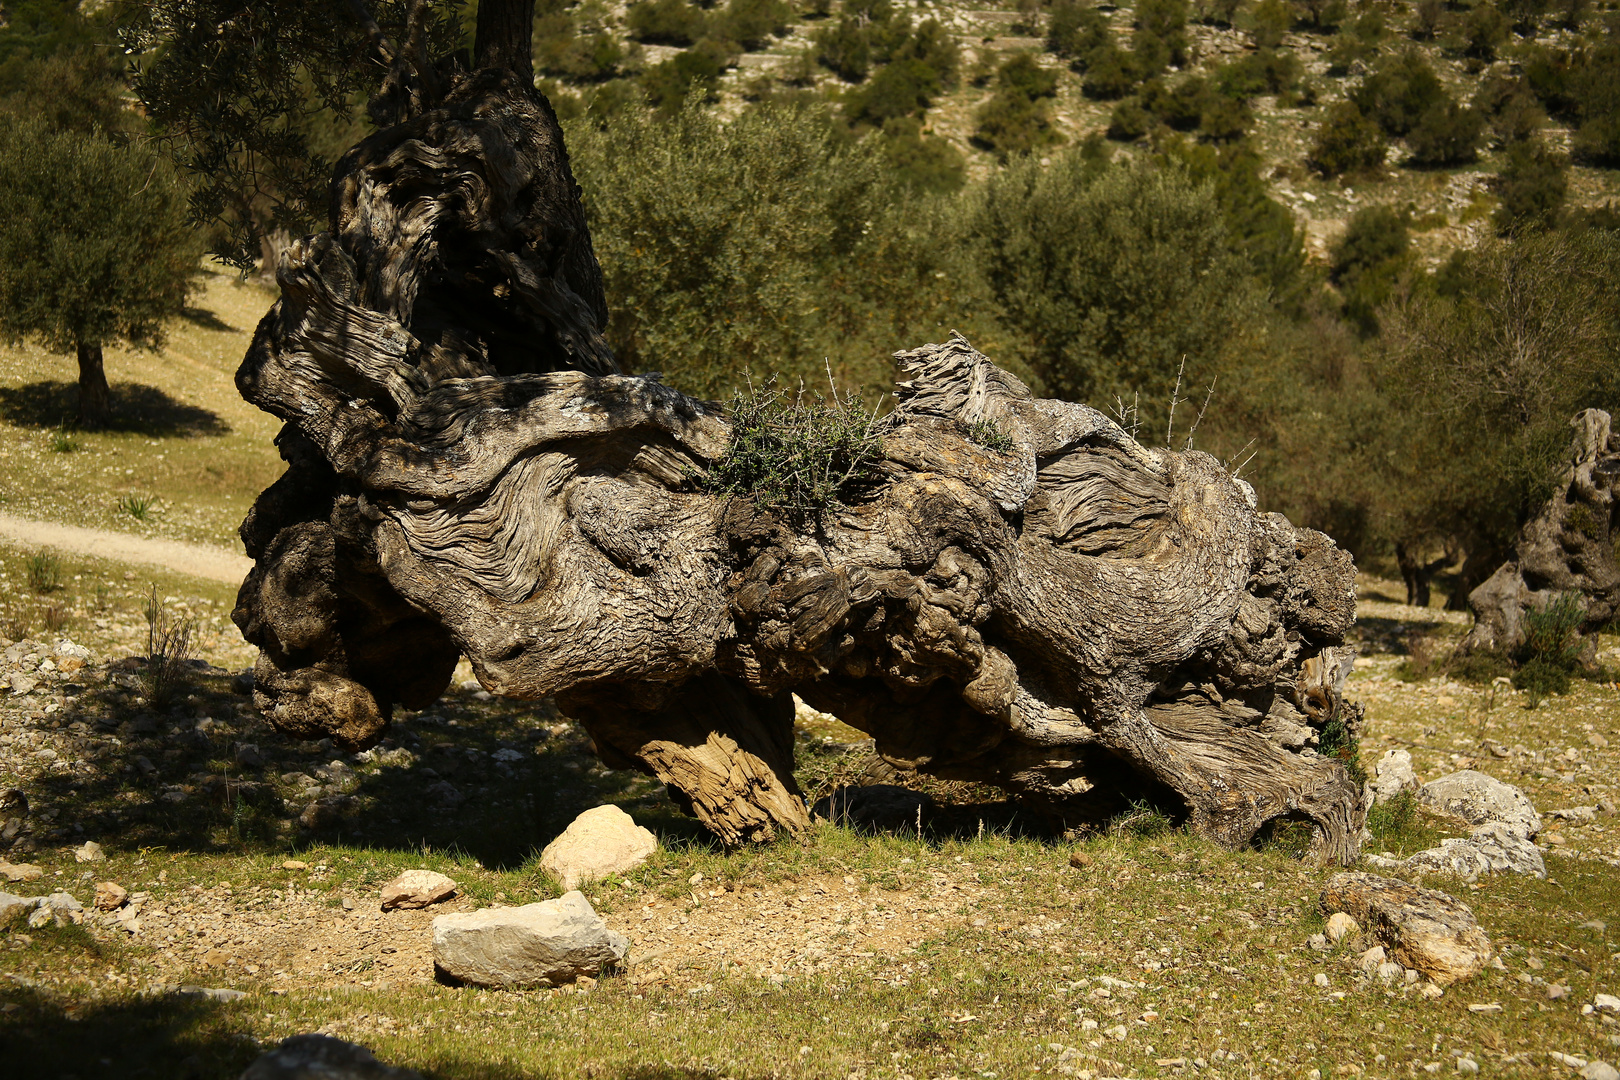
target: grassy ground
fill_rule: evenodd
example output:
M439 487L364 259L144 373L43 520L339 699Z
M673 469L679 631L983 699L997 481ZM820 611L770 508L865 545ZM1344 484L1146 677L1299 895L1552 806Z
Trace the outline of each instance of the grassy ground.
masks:
M1 711L0 786L21 786L33 804L32 859L47 875L23 891L66 888L87 901L93 880L117 880L140 899L136 933L96 916L87 925L0 934L0 1048L27 1076L233 1076L268 1043L317 1029L366 1043L382 1057L443 1077L660 1076L1010 1076L1067 1070L1076 1075L1404 1075L1466 1057L1493 1075L1547 1076L1550 1052L1615 1060L1620 1029L1580 1007L1618 984L1620 894L1613 819L1549 827L1549 879L1430 880L1468 901L1500 950L1501 965L1435 999L1362 976L1353 962L1364 941L1313 952L1323 872L1277 849L1227 853L1149 819L1075 842L1045 834L1006 805L973 803L983 792L937 787L956 812L923 836L864 836L823 824L807 840L733 852L714 849L646 778L602 770L579 732L548 709L490 700L460 681L433 709L407 717L370 758L280 741L232 688L227 670L198 671L179 703L163 713L146 709L118 665L79 673L79 692L11 698ZM436 984L427 943L432 912L378 912L377 888L400 869L430 865L462 883L455 910L557 895L533 854L581 809L616 801L659 833L664 849L640 871L587 889L599 912L632 940L632 967L586 992L493 993ZM1368 761L1385 746L1409 746L1424 778L1470 764L1521 784L1544 811L1614 796L1615 758L1590 740L1618 741L1614 689L1585 682L1534 709L1500 686L1485 713L1486 690L1443 681L1407 683L1394 676L1414 640L1455 630L1444 617L1383 601L1376 581L1364 593L1366 648L1373 651L1353 678L1369 709ZM869 753L848 730L821 720L801 731L801 780L812 792L859 770ZM1440 821L1382 822L1370 849L1408 853L1459 830ZM229 1003L173 992L182 985L245 989L249 996ZM106 864L76 864L71 847L91 837L107 848ZM251 741L264 763L244 766L236 750ZM35 759L37 746L62 748L54 762ZM1093 860L1084 870L1069 865L1077 847ZM443 781L455 798L424 794Z
M108 348L105 361L117 416L110 430L89 433L70 430L77 399L74 360L29 346L0 347L0 510L30 518L240 548L235 531L256 496L283 468L271 443L280 423L241 400L232 382L252 330L274 299L265 289L226 274L208 273L187 317L172 324L167 347L156 353Z

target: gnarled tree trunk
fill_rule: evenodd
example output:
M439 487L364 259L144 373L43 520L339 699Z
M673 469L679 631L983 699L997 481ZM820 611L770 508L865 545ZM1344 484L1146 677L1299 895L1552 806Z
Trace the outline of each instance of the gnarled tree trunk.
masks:
M280 730L361 747L383 735L394 705L421 708L443 691L461 654L492 694L553 699L589 730L604 761L656 775L729 843L800 832L809 820L792 775L792 693L874 735L879 753L899 767L993 783L1071 825L1104 818L1135 797L1181 802L1201 833L1236 846L1279 817L1314 822L1323 855L1346 862L1355 855L1365 810L1343 765L1314 748L1355 732L1361 710L1344 699L1354 567L1327 537L1256 510L1253 492L1204 453L1147 449L1088 406L1038 398L960 338L897 355L908 378L881 430L880 480L808 526L704 489L698 479L728 451L727 416L648 377L620 376L603 338L601 283L554 119L540 97L511 75L487 71L458 82L439 106L363 142L339 166L330 231L294 244L281 268L282 298L261 323L237 379L244 397L287 421L278 442L289 472L260 498L241 531L255 564L234 617L259 647L256 700ZM1011 450L990 450L969 436L989 423L1011 438Z
M1620 485L1620 436L1612 432L1609 413L1588 408L1570 420L1575 432L1568 458L1553 497L1521 530L1513 557L1468 596L1476 623L1460 646L1461 650L1512 653L1525 643L1524 617L1527 611L1540 610L1562 594L1577 594L1582 612L1580 632L1588 635L1611 623L1620 611L1620 561L1617 557L1617 489Z

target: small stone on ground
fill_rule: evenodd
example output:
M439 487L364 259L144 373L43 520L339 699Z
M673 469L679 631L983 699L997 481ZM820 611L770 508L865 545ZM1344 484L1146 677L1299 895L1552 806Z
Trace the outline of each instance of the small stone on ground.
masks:
M404 909L420 909L445 900L453 896L458 885L455 881L444 874L424 869L414 869L403 872L382 887L380 899L383 910Z

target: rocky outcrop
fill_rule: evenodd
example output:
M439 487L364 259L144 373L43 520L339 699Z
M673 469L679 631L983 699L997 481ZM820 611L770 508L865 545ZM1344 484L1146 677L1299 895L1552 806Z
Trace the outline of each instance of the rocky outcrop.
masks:
M628 940L608 928L579 891L572 891L558 899L512 908L498 908L440 916L433 921L433 950L436 969L443 976L460 983L508 989L556 986L621 966L628 951Z
M1419 804L1434 812L1456 818L1475 826L1499 823L1520 836L1533 839L1542 829L1542 820L1533 803L1519 788L1475 770L1464 770L1435 779L1418 790Z
M1454 875L1470 880L1489 874L1525 874L1540 878L1547 877L1543 856L1534 843L1499 821L1475 828L1467 838L1444 839L1439 846L1421 851L1403 860L1371 855L1366 861L1380 869L1417 873Z
M1419 888L1408 883L1364 873L1349 872L1333 875L1322 892L1321 903L1324 913L1344 912L1372 934L1401 964L1419 971L1442 987L1470 977L1486 966L1492 954L1492 945L1467 906L1444 892Z
M1386 752L1375 764L1375 777L1369 783L1369 791L1375 801L1385 802L1394 798L1403 790L1417 790L1418 784L1410 752L1404 749L1393 749Z

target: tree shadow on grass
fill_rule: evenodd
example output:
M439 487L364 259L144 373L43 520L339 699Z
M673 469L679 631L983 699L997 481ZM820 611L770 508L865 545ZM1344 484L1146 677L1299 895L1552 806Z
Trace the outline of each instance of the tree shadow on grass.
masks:
M12 1008L0 1017L0 1046L9 1076L61 1080L113 1076L159 1080L218 1080L238 1075L261 1052L248 1033L248 1004L220 1003L195 994L124 994L101 1001L78 1001L65 986L58 992L45 985L30 986L8 981L0 986L0 1000ZM31 931L35 942L25 951L70 952L81 962L100 960L89 933L77 927ZM89 945L70 940L81 936Z
M87 1000L66 987L58 988L0 980L0 1001L11 1008L0 1016L0 1054L8 1076L46 1080L85 1080L109 1076L158 1080L234 1080L272 1044L260 1044L253 1034L254 1018L266 1008L266 999L254 991L240 1001L222 1002L185 990L155 993L114 992L102 1000ZM427 1080L537 1080L558 1075L560 1071L527 1068L499 1060L473 1060L425 1047L420 1059L408 1062L370 1046L384 1064L415 1066ZM27 951L64 952L83 962L104 961L89 934L79 926L31 932L36 941ZM618 1080L694 1080L715 1075L711 1069L668 1065L603 1066L591 1070L597 1075Z
M186 320L203 329L220 332L237 332L238 328L231 325L220 319L214 312L204 308L187 306L181 313Z
M178 400L159 388L137 383L119 382L111 385L112 415L104 430L142 435L150 438L219 436L230 433L231 428L219 415L207 409ZM0 418L16 426L50 429L62 425L73 426L78 413L78 384L52 379L18 386L0 387Z
M660 785L636 773L601 769L585 732L562 719L548 703L481 700L465 687L453 687L433 706L417 715L402 714L374 754L347 755L330 743L292 740L273 731L225 670L196 667L172 709L147 707L138 683L145 663L133 658L112 663L105 674L65 688L68 702L58 717L94 736L80 753L97 766L95 775L47 771L25 785L33 811L28 834L41 847L92 839L125 851L144 846L199 852L292 852L323 843L391 850L462 851L494 870L517 869L566 828L582 810L615 802L660 834L697 835L702 826L683 819ZM52 825L42 813L52 809L84 831L70 833Z

